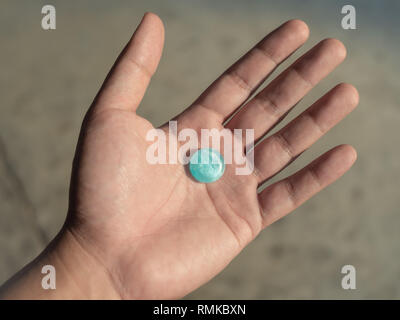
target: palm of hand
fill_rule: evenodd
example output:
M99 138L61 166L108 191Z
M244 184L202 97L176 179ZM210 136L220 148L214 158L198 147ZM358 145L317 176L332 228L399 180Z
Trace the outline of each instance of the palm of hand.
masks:
M108 271L120 295L129 298L177 298L185 295L210 279L220 271L266 226L284 215L346 171L354 160L353 151L348 147L339 147L296 176L268 188L261 194L257 195L257 186L289 162L288 153L276 148L281 139L270 139L264 144L264 155L256 161L257 175L253 174L243 176L235 174L234 165L228 165L224 176L215 183L205 184L195 182L187 173L184 166L180 164L152 165L146 161L146 151L150 143L145 138L152 125L146 120L140 117L126 105L137 107L149 80L148 73L154 73L162 49L151 49L157 53L148 53L149 45L146 39L154 45L154 38L162 45L159 20L153 15L147 15L130 43L115 66L90 111L83 127L74 167L71 188L70 212L68 227L88 252L95 257ZM230 75L228 80L224 78L208 89L193 106L176 118L182 127L223 129L220 116L226 110L210 110L208 105L220 105L217 93L221 86L233 97L244 90L248 83L243 83L243 76L237 77L240 71L240 64ZM245 113L231 122L228 127L248 127ZM137 82L145 83L132 93L121 80L132 85ZM349 94L348 87L330 94L334 96ZM340 120L344 115L344 111L331 120L329 126ZM298 151L292 147L290 152L299 153L308 145L304 143ZM250 53L246 66L256 63ZM257 163L265 162L273 164L267 169ZM346 160L339 165L334 161L338 156ZM349 111L357 103L347 103ZM327 165L332 170L328 173L322 170ZM273 156L281 160L274 165ZM292 126L292 130L299 128L298 124ZM265 132L268 128L263 127L259 130ZM319 105L313 109L319 110Z
M107 259L103 263L117 272L117 279L126 296L133 297L137 294L141 296L157 297L158 292L169 292L169 297L181 296L208 280L222 269L261 229L261 221L256 191L257 183L253 176L237 176L230 167L218 182L208 185L195 182L186 172L182 164L152 165L147 162L145 156L146 150L150 143L145 140L146 132L152 127L147 121L129 112L114 110L94 118L83 143L85 151L80 160L79 178L76 201L76 217L83 239L94 246L91 250L98 251L100 259ZM178 281L186 285L177 285Z

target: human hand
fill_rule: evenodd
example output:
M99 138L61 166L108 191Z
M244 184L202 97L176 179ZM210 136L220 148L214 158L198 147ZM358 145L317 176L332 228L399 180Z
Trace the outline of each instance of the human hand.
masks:
M180 298L202 285L218 273L264 228L292 211L302 203L338 178L351 167L356 158L355 150L347 145L341 145L329 151L295 174L271 185L258 194L258 187L285 167L351 111L358 104L358 92L349 84L339 84L282 129L260 142L254 149L254 172L249 175L235 175L235 164L228 165L222 179L210 184L198 183L189 176L182 164L150 164L146 159L146 150L152 142L146 141L146 133L154 127L145 119L135 113L160 59L164 40L164 30L161 20L154 14L146 14L138 28L111 71L84 120L73 168L68 219L56 243L75 243L61 246L83 252L75 253L91 266L87 273L96 274L97 280L106 283L102 289L111 293L108 297L134 299L163 299ZM254 97L246 101L276 67L305 42L308 36L308 28L304 22L292 19L272 32L223 74L187 109L176 118L178 129L193 128L198 132L206 128L253 129L257 141L277 124L306 93L343 61L347 52L340 41L332 39L323 40L284 71ZM66 252L57 256L68 265L69 278L74 279L76 271ZM244 103L244 107L227 123L224 122ZM95 288L90 288L90 293L95 296ZM86 281L82 275L77 282ZM160 128L167 132L167 124ZM82 298L87 292L80 290Z

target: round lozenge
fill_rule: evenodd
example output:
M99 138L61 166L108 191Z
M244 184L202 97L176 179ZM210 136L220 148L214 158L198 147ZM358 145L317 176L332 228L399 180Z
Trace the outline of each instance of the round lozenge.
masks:
M224 159L221 154L217 151L213 149L209 148L203 148L205 149L200 149L195 152L190 159L189 164L189 169L194 179L200 182L205 183L209 183L217 181L224 173L225 167Z

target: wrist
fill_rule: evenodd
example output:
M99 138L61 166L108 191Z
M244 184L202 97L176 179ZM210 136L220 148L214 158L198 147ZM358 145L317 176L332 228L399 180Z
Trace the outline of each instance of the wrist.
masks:
M62 231L62 235L53 252L54 258L58 263L59 267L63 273L60 281L59 290L68 292L72 293L71 299L119 299L121 298L115 287L110 273L94 255L87 251L71 229L66 228Z
M120 296L115 288L110 275L106 269L88 252L84 249L74 234L68 228L64 228L59 234L40 255L5 284L0 291L0 297L7 299L120 299ZM42 268L47 265L54 267L55 275L55 289L50 288L46 289L42 287L42 279L47 275L42 273Z

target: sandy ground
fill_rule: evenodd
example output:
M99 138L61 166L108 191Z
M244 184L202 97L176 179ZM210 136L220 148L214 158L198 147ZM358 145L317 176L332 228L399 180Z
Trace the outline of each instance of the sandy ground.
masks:
M267 229L233 261L225 271L188 297L196 299L231 298L249 299L292 298L341 298L400 298L400 234L399 193L400 167L398 156L400 114L398 50L397 43L400 23L394 23L396 9L400 13L400 5L388 0L386 9L360 1L351 1L357 8L358 30L343 30L340 25L341 0L327 6L325 1L266 1L220 1L217 5L210 1L52 1L57 10L57 29L48 33L40 28L42 1L3 1L0 16L0 182L0 282L5 280L40 252L61 227L67 210L67 196L71 162L82 118L111 65L145 11L154 11L162 17L166 26L166 43L163 59L139 111L157 126L184 109L215 77L268 32L287 19L298 18L305 20L311 28L310 39L300 54L324 37L338 37L348 47L348 59L340 67L305 98L288 118L289 120L337 83L344 81L353 83L360 90L361 100L359 108L277 178L284 176L303 166L315 156L340 143L351 143L357 148L359 157L353 169L340 180L287 217ZM341 267L347 263L357 268L357 290L341 289Z

